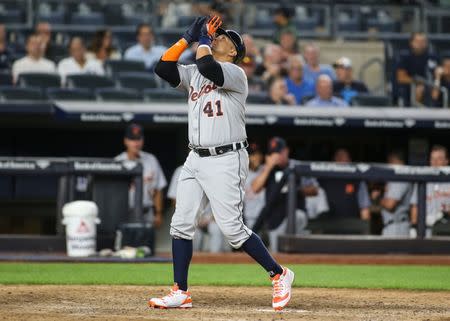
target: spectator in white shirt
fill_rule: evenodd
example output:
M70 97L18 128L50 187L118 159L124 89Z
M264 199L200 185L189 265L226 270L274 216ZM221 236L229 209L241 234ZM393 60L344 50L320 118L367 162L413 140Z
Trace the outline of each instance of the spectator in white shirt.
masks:
M154 65L160 58L167 48L163 46L154 46L154 34L152 28L147 24L140 24L136 30L136 34L138 43L127 49L124 55L124 60L136 60L143 61L147 69L151 69Z
M86 56L86 48L83 41L80 37L73 37L70 42L69 47L70 56L60 61L58 65L58 72L61 77L62 84L65 84L66 77L73 74L90 74L103 75L104 71L103 67L98 60L88 60Z
M18 78L21 73L56 73L56 68L54 62L47 59L43 58L42 41L40 37L34 34L33 34L28 37L26 45L27 56L24 57L15 61L12 67L13 81L15 83L17 82Z

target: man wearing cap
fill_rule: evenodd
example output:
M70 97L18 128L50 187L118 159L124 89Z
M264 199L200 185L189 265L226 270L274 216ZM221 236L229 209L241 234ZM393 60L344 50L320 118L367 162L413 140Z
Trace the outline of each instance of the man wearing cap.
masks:
M364 83L353 79L353 75L352 62L348 57L342 57L336 61L333 65L334 69L335 68L337 80L333 84L333 90L335 95L342 97L349 105L353 97L359 94L364 93L368 93L368 89Z
M246 226L243 220L243 201L245 193L245 183L248 173L248 159L245 122L245 113L248 85L245 73L238 65L245 55L246 49L242 38L236 31L221 29L222 21L219 16L196 18L180 39L164 53L155 68L155 73L165 80L172 86L188 91L188 135L190 151L179 178L177 190L177 202L171 225L173 267L174 285L169 294L162 297L151 298L148 303L152 308L192 308L192 300L188 287L188 271L193 252L193 240L195 233L195 221L198 210L206 197L209 201L215 221L230 245L236 249L242 249L264 268L272 279L273 290L272 297L272 307L276 310L282 310L290 301L294 272L278 264L270 254L261 239ZM183 65L177 63L182 53L192 42L199 42L195 64Z
M163 204L163 195L162 190L166 187L167 182L158 160L153 154L142 151L144 144L144 136L142 127L137 124L130 124L125 131L124 143L126 150L114 158L115 160L120 161L130 160L139 162L143 165L144 188L143 198L144 218L146 221L152 223L154 227L158 227L162 224ZM130 208L134 208L134 186L130 186L129 203Z
M266 190L266 203L274 197L278 182L282 179L284 172L295 160L289 159L289 148L285 140L280 137L274 137L269 140L265 165L259 176L254 179L252 184L252 188L255 193L260 192L264 187ZM286 233L287 221L287 210L286 206L287 202L288 187L286 184L281 190L280 194L275 198L270 215L266 220L268 225L271 251L278 252L278 236ZM298 182L298 197L298 208L305 211L305 196L315 196L318 192L318 184L315 178L301 177ZM306 226L306 217L297 211L297 226Z

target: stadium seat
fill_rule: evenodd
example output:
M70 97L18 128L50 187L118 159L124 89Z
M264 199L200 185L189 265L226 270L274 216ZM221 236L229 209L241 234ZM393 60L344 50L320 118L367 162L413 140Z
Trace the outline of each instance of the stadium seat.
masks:
M96 92L97 97L102 101L143 101L143 96L138 91L130 89L105 88L101 88L103 89L97 89Z
M12 75L10 71L8 70L4 70L0 71L0 86L7 86L12 85Z
M65 23L65 13L62 11L56 11L58 12L53 12L46 14L38 14L37 17L37 21L43 22L47 22L51 24L56 24L56 25Z
M397 22L393 21L387 22L381 22L376 18L369 18L367 21L367 28L368 30L373 29L378 31L379 32L394 32L398 31L397 24L398 26Z
M310 17L312 18L308 18L295 20L295 24L297 28L301 31L312 31L316 30L314 29L319 26L319 22L317 17Z
M11 100L43 100L44 98L39 88L25 88L10 86L4 86L0 87L0 100L6 101Z
M261 18L256 18L255 24L252 27L256 29L274 29L274 24L271 17L265 17Z
M24 23L24 15L22 11L20 10L11 9L6 11L0 12L0 23L3 24L19 24Z
M105 19L103 13L99 12L93 12L89 13L74 13L71 17L71 24L78 25L95 25L97 26L104 25L105 21Z
M58 74L40 73L20 73L18 80L18 86L23 87L34 87L44 89L51 87L59 87L61 83L61 79Z
M121 88L129 88L141 91L152 88L158 88L158 83L154 75L147 72L128 72L126 73L121 73L118 77L118 83Z
M360 107L358 106L367 107L387 107L392 106L392 105L389 98L385 96L363 95L360 95L353 97L351 101L351 105L353 106Z
M98 88L114 87L114 81L107 77L98 75L80 74L78 75L71 75L67 77L67 84L69 88L85 88L90 90L94 90Z
M252 104L268 104L268 96L267 94L263 92L264 93L249 93L247 99L247 103Z
M127 72L144 72L145 70L145 66L144 62L140 61L130 60L109 60L105 61L105 69L106 75L110 77L117 76L118 73Z
M186 102L187 98L187 93L183 91L181 91L174 89L163 89L157 88L155 89L148 89L144 90L144 98L149 101L152 102Z
M95 95L90 91L86 89L82 89L76 88L77 89L63 88L48 88L46 92L47 92L47 97L51 100L82 100L84 101L95 100Z
M177 26L180 27L186 27L192 24L193 22L196 18L196 16L180 16L178 17Z

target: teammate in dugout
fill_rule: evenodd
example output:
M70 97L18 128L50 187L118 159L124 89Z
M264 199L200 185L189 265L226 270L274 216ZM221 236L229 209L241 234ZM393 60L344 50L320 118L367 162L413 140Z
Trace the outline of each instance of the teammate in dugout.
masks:
M248 85L244 71L236 65L245 56L245 48L242 38L237 32L219 28L222 23L220 17L215 16L208 20L205 16L197 18L187 30L179 41L166 51L156 66L155 72L173 87L182 88L189 91L188 104L188 137L191 150L185 162L178 182L176 207L171 224L174 285L169 294L161 298L152 298L149 302L149 306L157 308L192 308L192 301L187 282L189 265L192 257L192 241L195 229L195 217L198 209L204 198L209 200L216 222L232 247L246 252L262 266L271 275L273 287L272 307L276 310L284 309L291 297L291 286L294 280L294 273L288 269L281 266L273 259L259 237L243 223L243 203L245 182L247 177L249 163L246 138L245 119L245 103L248 93ZM178 59L191 43L199 41L195 64L184 66L177 63Z

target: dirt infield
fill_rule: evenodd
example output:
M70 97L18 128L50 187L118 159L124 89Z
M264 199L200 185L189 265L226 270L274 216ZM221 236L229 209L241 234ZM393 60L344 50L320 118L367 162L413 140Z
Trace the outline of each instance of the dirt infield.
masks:
M6 286L0 286L0 320L72 320L76 319L91 320L166 320L198 321L207 320L227 321L246 320L250 321L301 320L421 320L450 320L450 292L401 291L393 290L310 289L306 288L294 288L294 295L288 309L278 314L270 309L271 287L255 287L251 288L237 287L192 287L194 308L189 310L153 310L146 307L146 299L151 295L160 295L167 292L167 288L161 287L126 286Z

